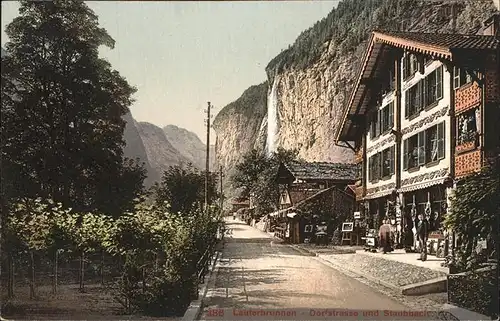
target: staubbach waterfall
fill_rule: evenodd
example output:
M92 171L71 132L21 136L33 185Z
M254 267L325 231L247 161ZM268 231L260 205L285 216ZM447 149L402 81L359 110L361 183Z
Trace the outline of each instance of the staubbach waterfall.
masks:
M277 91L277 76L275 75L271 89L271 90L268 96L267 103L267 133L266 148L268 155L272 155L272 153L276 151L276 145L278 130L278 113L277 106L278 102Z

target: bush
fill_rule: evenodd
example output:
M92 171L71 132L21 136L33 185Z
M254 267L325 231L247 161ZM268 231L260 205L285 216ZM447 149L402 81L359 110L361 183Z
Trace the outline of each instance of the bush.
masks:
M21 251L31 253L29 267L33 272L42 264L33 256L34 252L45 257L50 257L54 266L57 267L58 256L52 253L60 253L62 249L70 256L80 257L80 290L83 290L83 282L86 269L84 257L96 253L105 254L124 259L124 266L118 266L121 276L114 286L117 301L121 303L128 313L139 312L155 316L179 315L183 313L193 298L193 294L197 294L199 272L205 270L207 262L201 259L213 254L217 231L221 223L218 212L212 208L207 212L199 211L172 214L164 207L141 204L137 205L134 211L125 214L117 219L93 213L76 213L50 201L27 199L14 203L6 224L3 245L9 245L9 258ZM13 284L9 279L9 296L14 294ZM35 283L33 279L30 294L35 297ZM101 276L107 270L101 265Z
M448 301L453 304L466 309L488 316L493 316L497 314L498 298L499 287L498 289L497 269L492 269L485 271L473 271L473 272L457 274L448 276Z

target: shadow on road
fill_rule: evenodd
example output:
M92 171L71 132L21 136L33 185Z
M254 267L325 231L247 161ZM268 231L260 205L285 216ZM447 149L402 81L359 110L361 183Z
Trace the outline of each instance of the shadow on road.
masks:
M244 281L246 287L250 286L268 284L275 284L286 281L284 269L246 269L244 270L240 267L221 267L219 270L218 278L216 282L216 286L219 287L236 288L241 286Z

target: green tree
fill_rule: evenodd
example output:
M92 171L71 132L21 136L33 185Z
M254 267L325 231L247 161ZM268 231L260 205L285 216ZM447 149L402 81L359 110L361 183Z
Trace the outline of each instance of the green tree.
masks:
M445 223L448 228L456 233L460 245L457 250L456 265L461 270L469 270L475 268L479 262L475 250L479 238L486 239L488 243L488 247L490 254L499 253L499 228L500 223L498 213L500 213L500 188L498 181L500 171L497 160L497 164L486 167L480 172L466 177L457 187L451 199L451 209L445 219Z
M6 173L2 172L2 180L7 189L4 193L10 197L25 196L49 198L81 211L94 210L100 207L106 207L102 200L116 197L116 191L109 194L103 186L120 186L121 180L129 175L124 173L129 168L133 173L137 169L128 167L122 155L124 123L122 118L133 101L131 97L135 91L119 73L113 70L106 60L99 58L98 50L101 45L114 47L114 41L103 28L99 28L97 15L82 1L73 0L37 1L20 1L19 15L7 26L6 31L10 41L6 45L8 55L2 59L2 125L2 165ZM100 198L95 198L97 190Z
M171 166L168 170L164 172L161 183L156 189L156 199L157 205L162 205L167 202L170 207L170 212L177 213L189 214L198 209L202 209L205 199L205 172L200 171L190 164L186 166L179 165ZM208 195L210 204L218 198L217 189L217 173L209 173Z
M273 211L277 209L279 200L279 194L278 185L276 179L278 168L281 163L288 163L297 160L298 154L298 150L287 150L280 147L269 156L262 154L255 150L250 151L249 153L243 156L243 160L236 167L236 172L232 179L235 187L243 189L243 197L253 196L257 217Z

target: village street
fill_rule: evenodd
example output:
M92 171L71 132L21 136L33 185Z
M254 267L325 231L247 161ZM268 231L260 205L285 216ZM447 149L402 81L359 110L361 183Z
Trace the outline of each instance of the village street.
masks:
M209 288L202 319L208 318L208 311L219 308L266 308L270 309L291 308L325 308L406 310L407 308L400 304L354 279L348 277L321 262L315 257L304 255L288 245L280 244L267 234L232 218L226 221L228 229L232 229L232 235L227 236L221 264L214 287ZM228 320L228 315L223 317Z

